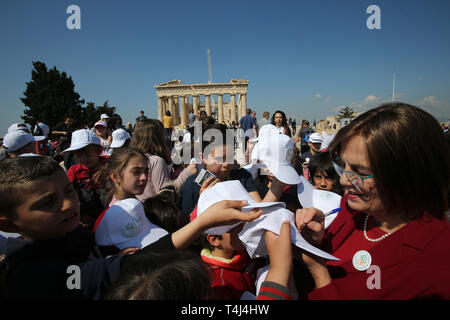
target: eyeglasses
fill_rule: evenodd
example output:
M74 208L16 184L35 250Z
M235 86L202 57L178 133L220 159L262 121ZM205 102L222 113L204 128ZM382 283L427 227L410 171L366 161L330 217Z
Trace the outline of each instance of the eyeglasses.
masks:
M338 164L335 162L340 160L340 158L336 158L336 160L332 162L334 168L338 175L341 176L344 174L348 180L358 191L358 192L362 193L362 188L364 188L364 180L375 177L375 175L368 175L363 177L359 174L351 171L345 170Z

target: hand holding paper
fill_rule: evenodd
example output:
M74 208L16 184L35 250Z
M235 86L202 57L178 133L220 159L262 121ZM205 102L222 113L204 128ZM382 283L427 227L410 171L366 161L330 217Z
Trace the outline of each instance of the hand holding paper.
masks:
M339 207L342 197L335 193L327 191L315 189L302 175L300 178L301 182L298 184L297 189L298 198L303 208L315 208L323 212L323 213L331 211ZM327 229L333 220L336 218L338 214L332 214L325 218L325 229Z

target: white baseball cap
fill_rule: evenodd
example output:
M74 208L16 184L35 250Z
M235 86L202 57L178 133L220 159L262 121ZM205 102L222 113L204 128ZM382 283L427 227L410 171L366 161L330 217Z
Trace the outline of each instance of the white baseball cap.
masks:
M323 142L323 138L322 138L321 134L316 132L316 133L311 134L311 136L310 136L308 141L314 144L315 143L321 143Z
M100 126L107 127L107 123L104 121L98 120L100 121L98 121L94 124L94 128L98 126Z
M45 140L45 136L33 136L30 134L22 130L16 130L10 132L5 135L3 140L3 144L7 149L7 150L12 152L17 150L32 142Z
M61 154L62 155L69 152L81 149L89 145L94 144L101 145L101 141L99 137L92 131L87 129L79 129L81 130L77 130L72 133L71 142L71 146L63 151Z
M197 206L197 217L201 215L204 212L212 205L223 200L247 200L248 204L242 208L242 211L250 211L254 208L262 208L274 206L280 206L285 207L285 202L256 202L249 194L239 180L231 180L229 181L221 182L216 184L212 187L208 188L200 195ZM243 222L239 222L232 225L217 226L206 230L204 233L208 234L221 235L227 232Z
M270 135L281 134L282 134L274 125L270 124L266 124L260 129L258 133L258 137L253 139L252 142L256 142L259 141L259 138L262 137Z
M109 119L110 117L106 114L101 114L100 118L103 119Z
M119 200L108 209L94 230L95 232L95 240L97 245L108 246L114 245L120 249L135 247L142 248L156 241L169 233L167 231L151 223L146 216L143 205L137 198L128 198L123 200Z
M30 131L30 130L27 125L26 125L22 123L15 123L13 124L9 127L7 132L9 133L13 131L21 130L25 130Z
M122 129L118 129L112 132L112 142L110 146L112 148L117 148L123 146L123 145L127 139L131 139L131 137L129 133L126 130Z
M292 139L286 135L282 134L276 134L268 133L270 134L265 134L259 137L258 142L252 151L251 158L252 162L257 162L258 160L265 164L267 167L276 178L282 182L291 185L295 185L300 183L300 177L292 165L291 160L293 156L293 150L294 144Z

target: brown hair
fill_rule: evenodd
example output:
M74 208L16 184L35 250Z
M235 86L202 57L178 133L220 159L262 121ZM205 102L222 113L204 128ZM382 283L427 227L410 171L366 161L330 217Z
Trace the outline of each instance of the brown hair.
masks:
M338 132L329 147L329 151L335 156L339 155L342 143L357 135L362 136L365 140L371 168L375 176L376 185L382 202L386 209L395 212L407 219L411 220L421 217L425 211L438 218L442 219L448 209L448 205L450 178L450 158L442 130L437 120L428 113L417 107L402 103L387 103L362 114Z
M145 254L136 253L128 256L122 261L120 276L112 285L108 290L104 298L106 300L203 300L212 298L212 292L209 271L209 267L204 263L199 255L194 253L178 251L177 250L165 252L148 252Z
M148 153L152 155L156 155L162 158L169 164L171 163L171 159L169 149L167 145L165 137L164 128L161 122L157 120L153 119L147 119L142 121L141 125L136 127L132 138L130 143L130 147L136 148L144 153Z
M6 159L0 162L0 200L1 206L0 215L5 216L9 218L13 218L15 209L26 194L23 189L27 187L31 183L36 180L45 177L50 176L58 172L65 173L61 166L55 161L48 157L40 156L31 156L29 157L18 157L10 159Z
M99 171L95 173L93 177L96 184L106 185L106 182L110 180L110 175L108 174L112 171L116 172L120 177L122 172L126 167L132 157L142 157L143 160L147 161L147 157L141 151L134 148L128 147L122 147L114 150L112 154L108 159L107 162ZM115 186L114 183L109 191L109 196L113 195L115 191Z

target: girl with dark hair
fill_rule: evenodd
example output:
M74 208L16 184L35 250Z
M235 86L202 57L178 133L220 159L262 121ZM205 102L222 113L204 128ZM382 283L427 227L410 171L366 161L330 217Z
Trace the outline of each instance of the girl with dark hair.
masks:
M180 190L186 179L197 172L195 163L189 164L178 176L173 182L171 175L172 167L172 162L169 149L164 136L164 128L160 121L153 119L146 119L137 127L131 140L130 146L142 151L148 157L149 177L146 188L143 193L136 198L143 201L155 195L166 185L173 184L177 190Z
M291 131L288 125L285 113L282 111L279 110L275 111L272 117L271 124L275 125L280 131L282 133L291 137Z

